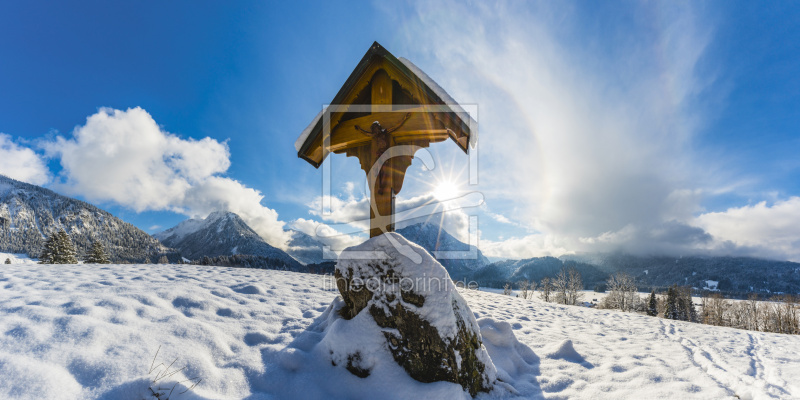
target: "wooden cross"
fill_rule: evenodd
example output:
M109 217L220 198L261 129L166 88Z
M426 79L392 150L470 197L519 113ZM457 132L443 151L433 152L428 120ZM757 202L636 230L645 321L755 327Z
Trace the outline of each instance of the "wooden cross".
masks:
M472 130L476 122L436 83L409 61L396 58L375 41L326 110L322 110L296 141L298 156L318 168L329 152L341 153L358 158L367 175L370 194L370 236L374 237L394 230L394 198L402 188L405 172L413 160L414 151L427 147L432 143L453 139L465 153L470 146L470 139L475 137Z

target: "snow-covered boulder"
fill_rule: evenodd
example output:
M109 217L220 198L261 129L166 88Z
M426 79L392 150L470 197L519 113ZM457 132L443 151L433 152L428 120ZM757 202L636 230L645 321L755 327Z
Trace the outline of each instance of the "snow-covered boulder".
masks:
M388 349L395 361L413 378L421 382L447 381L459 384L472 395L492 390L498 374L482 342L479 326L465 301L459 294L446 269L424 249L396 233L388 233L371 239L360 245L347 249L340 258L335 271L336 283L344 301L339 313L346 320L372 319L377 325L385 341L381 344ZM331 349L334 364L338 359L353 374L363 377L370 375L369 364L357 345L344 349ZM373 255L364 259L348 259L348 256ZM356 333L350 340L356 345L361 340Z

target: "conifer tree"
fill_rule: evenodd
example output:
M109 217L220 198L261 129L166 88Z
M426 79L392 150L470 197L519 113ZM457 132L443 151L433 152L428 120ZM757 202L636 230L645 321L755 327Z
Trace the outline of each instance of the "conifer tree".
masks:
M669 319L678 319L678 312L677 289L676 285L674 285L668 289L667 296L666 305L664 313L664 318Z
M108 258L103 247L102 243L98 241L94 241L91 249L84 263L91 264L108 264L109 262Z
M39 257L39 264L55 264L55 256L57 252L57 238L58 236L56 232L52 232L47 238L43 247L43 249Z
M76 250L67 233L62 229L57 233L56 240L56 252L53 258L53 263L60 264L76 264L78 263Z
M679 293L679 297L683 299L683 303L681 312L682 320L693 322L697 322L698 320L697 312L693 302L692 295L691 287L685 286L687 287L682 287Z
M682 296L680 294L677 298L676 313L676 320L687 321L688 317L686 313L687 309L686 299Z
M10 258L6 258L5 263L6 264L11 264L11 262Z
M649 298L647 311L647 315L654 316L658 315L657 314L657 301L656 297L655 292L656 291L652 290Z

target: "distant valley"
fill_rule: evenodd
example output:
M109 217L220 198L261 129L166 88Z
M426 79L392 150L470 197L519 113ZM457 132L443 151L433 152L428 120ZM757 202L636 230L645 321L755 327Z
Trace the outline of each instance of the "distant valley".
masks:
M27 255L37 259L48 233L61 229L68 232L80 255L86 253L94 241L101 241L114 262L152 262L164 256L172 263L187 262L320 273L331 273L336 262L323 258L323 243L300 231L290 231L291 239L285 251L268 243L234 213L217 211L202 219L187 219L176 226L152 236L91 204L64 196L47 189L0 176L0 252ZM516 284L524 280L540 282L542 278L555 276L561 268L574 268L580 272L586 289L601 289L611 274L623 272L635 278L640 290L662 289L675 284L713 290L740 296L753 292L761 294L800 293L800 263L739 257L669 256L641 256L619 253L566 255L559 257L540 257L518 260L503 260L492 262L475 246L461 242L437 224L421 223L398 229L398 233L424 248L438 259L453 279L499 288L508 283Z

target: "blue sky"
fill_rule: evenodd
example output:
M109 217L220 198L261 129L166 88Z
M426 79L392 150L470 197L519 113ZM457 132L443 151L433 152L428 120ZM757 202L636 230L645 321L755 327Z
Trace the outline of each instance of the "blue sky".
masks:
M294 141L320 108L331 99L373 40L418 65L462 103L478 105L480 185L468 186L462 171L468 160L451 142L431 146L438 169L426 172L416 160L398 203L410 207L429 198L438 181L454 180L464 192L479 191L485 198L484 206L446 213L445 226L464 239L468 215L478 215L482 249L492 256L521 257L579 251L625 250L638 252L740 254L800 260L800 32L798 3L677 2L408 2L194 2L108 2L12 2L0 4L0 159L0 172L93 202L151 233L222 207L241 213L268 241L281 241L280 229L293 227L311 232L315 223L337 224L364 214L363 174L354 158L332 157L334 214L321 215L318 206L323 174L295 156ZM89 155L112 148L109 158L95 159ZM359 237L340 239L346 245Z

